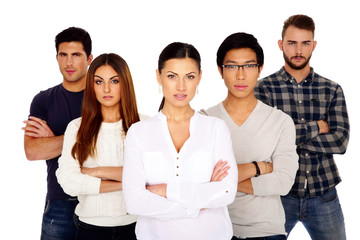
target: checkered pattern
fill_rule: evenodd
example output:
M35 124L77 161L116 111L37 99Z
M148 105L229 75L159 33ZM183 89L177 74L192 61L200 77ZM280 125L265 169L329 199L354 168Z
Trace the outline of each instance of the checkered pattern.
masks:
M277 72L263 79L259 80L255 90L255 95L258 99L271 106L277 107L292 117L296 127L296 137L297 151L299 155L299 168L294 185L290 193L295 195L302 196L308 193L312 196L318 196L322 194L339 183L341 179L332 154L341 154L345 153L349 138L349 132L350 128L345 99L342 88L338 84L315 73L312 68L310 73L302 82L297 83L295 79L282 68ZM328 122L330 129L329 133L320 135L316 120L324 120Z

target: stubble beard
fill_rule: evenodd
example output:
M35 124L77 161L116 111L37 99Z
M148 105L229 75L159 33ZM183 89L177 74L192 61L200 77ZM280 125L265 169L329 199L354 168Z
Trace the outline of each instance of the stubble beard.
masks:
M288 65L291 68L296 70L300 70L307 66L310 60L312 55L311 55L306 59L307 58L300 56L305 59L305 62L304 63L300 65L296 65L291 62L291 59L295 57L293 57L289 58L289 57L284 54L286 53L283 53L283 56L285 61Z

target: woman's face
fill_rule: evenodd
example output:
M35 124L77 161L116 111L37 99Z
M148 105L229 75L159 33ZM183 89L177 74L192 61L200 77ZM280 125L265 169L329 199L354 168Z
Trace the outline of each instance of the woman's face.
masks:
M201 77L201 71L199 71L199 67L196 61L190 58L183 58L181 59L171 59L166 61L162 70L161 69L161 74L157 69L157 77L158 83L162 86L163 94L165 98L165 103L170 105L174 107L182 107L187 106L194 96L196 92L196 89L200 81Z
M100 67L95 71L94 78L94 90L96 97L97 101L100 103L102 108L115 108L119 109L120 99L121 99L120 88L120 79L116 71L109 65L105 65Z

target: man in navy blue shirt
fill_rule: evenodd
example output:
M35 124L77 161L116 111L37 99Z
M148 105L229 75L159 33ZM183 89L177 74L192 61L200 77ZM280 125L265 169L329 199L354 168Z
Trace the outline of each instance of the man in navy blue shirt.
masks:
M55 44L57 53L56 57L63 79L62 83L39 93L34 98L30 107L30 114L28 120L24 121L27 125L22 129L25 131L24 142L25 153L28 160L46 160L48 176L47 177L47 191L45 208L43 216L41 239L65 239L63 240L75 239L76 233L76 218L74 211L77 204L77 199L66 194L57 182L55 172L58 167L58 159L61 154L63 142L63 136L67 126L70 121L81 116L81 110L83 94L85 86L87 69L93 58L91 53L92 45L91 39L88 32L80 28L72 27L64 30L57 35L55 39Z

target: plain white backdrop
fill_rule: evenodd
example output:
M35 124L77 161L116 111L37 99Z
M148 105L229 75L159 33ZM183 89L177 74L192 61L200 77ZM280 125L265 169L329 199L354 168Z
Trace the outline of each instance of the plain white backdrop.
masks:
M199 51L202 57L203 77L199 87L199 93L191 103L195 110L209 107L223 100L227 92L218 72L215 59L218 46L229 35L235 32L245 32L253 34L263 47L265 55L265 63L262 75L264 77L278 70L283 64L282 52L277 48L277 41L281 36L281 31L284 20L294 14L306 14L312 17L316 23L315 38L318 42L310 63L318 73L341 84L344 90L349 112L351 127L350 143L346 154L335 157L343 181L337 187L343 209L348 239L352 240L357 239L359 207L358 192L360 163L357 148L360 142L359 129L360 118L358 113L359 95L359 28L360 20L357 2L349 0L337 1L304 1L268 1L264 0L252 1L237 0L201 1L192 0L166 1L114 1L107 0L99 1L58 1L20 0L18 1L1 1L0 36L1 122L0 127L1 135L0 154L2 170L0 176L1 191L0 204L0 213L3 221L0 234L8 239L39 239L46 189L46 165L44 161L30 162L26 160L23 149L22 121L27 118L32 98L40 91L60 83L62 78L55 58L56 54L54 41L55 35L64 29L73 26L82 27L90 33L93 41L93 57L106 52L113 52L122 56L128 63L133 76L137 97L139 111L150 116L155 114L161 100L155 75L158 57L162 49L171 42L180 41L193 44ZM290 240L301 239L310 239L300 223L290 235Z

